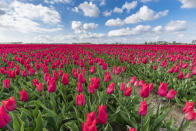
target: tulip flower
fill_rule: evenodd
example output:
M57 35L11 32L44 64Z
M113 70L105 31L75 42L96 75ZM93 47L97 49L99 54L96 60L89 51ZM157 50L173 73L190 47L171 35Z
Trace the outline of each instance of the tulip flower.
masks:
M172 89L167 93L166 97L169 99L173 99L175 96L177 92L178 91L176 91L173 89Z
M150 93L149 88L149 87L147 83L145 85L144 83L140 91L140 96L144 98L147 98L149 95L149 91Z
M63 85L67 85L69 82L69 78L68 73L64 74L63 73L62 80L61 81Z
M183 72L180 72L180 74L178 76L179 79L183 79L184 75L183 76Z
M11 119L10 117L6 112L3 105L1 105L0 110L0 128L2 128L6 126L7 126Z
M192 111L186 113L185 115L185 119L189 121L193 121L196 117L196 113L192 110Z
M125 89L124 94L126 96L130 96L130 95L132 91L132 87L130 85L130 87Z
M167 95L167 83L161 82L158 90L158 95L164 97Z
M24 102L28 100L28 94L27 93L23 88L21 92L20 90L20 100Z
M88 87L88 90L90 94L94 94L95 90L95 87L93 83L90 83Z
M4 81L3 79L3 88L10 88L10 80L9 79L5 79Z
M187 76L186 74L185 79L187 79L191 77L191 73L187 73Z
M105 110L106 109L104 104L103 106L98 105L98 122L101 124L105 124L107 121L107 114Z
M120 89L122 91L124 91L126 85L124 84L126 83L122 83Z
M147 113L148 108L147 107L146 101L144 101L140 103L140 106L138 112L141 116L145 116Z
M134 128L130 127L129 131L138 131Z
M130 81L132 85L135 83L137 78L135 77L137 76L133 76Z
M6 110L8 111L12 111L16 109L16 104L15 100L13 96L12 96L6 101L2 101L3 105L4 105Z
M92 66L89 70L90 73L93 74L94 74L95 70L95 66Z
M52 80L48 81L48 92L51 93L55 92L56 90L56 81L55 80Z
M39 92L43 91L44 88L43 87L42 83L40 83L36 85L37 91Z
M187 113L194 110L194 102L189 102L187 101L182 111L186 114Z
M107 94L112 94L114 92L114 88L115 84L113 81L108 87L107 90Z
M81 95L77 95L76 98L76 105L81 106L85 105L85 98L83 94L79 94Z
M83 87L81 82L78 82L77 85L77 92L82 92L83 91Z

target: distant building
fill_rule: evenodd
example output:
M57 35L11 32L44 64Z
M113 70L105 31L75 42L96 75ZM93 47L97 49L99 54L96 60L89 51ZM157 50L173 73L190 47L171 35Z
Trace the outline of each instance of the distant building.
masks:
M196 44L196 40L194 40L193 39L192 44Z

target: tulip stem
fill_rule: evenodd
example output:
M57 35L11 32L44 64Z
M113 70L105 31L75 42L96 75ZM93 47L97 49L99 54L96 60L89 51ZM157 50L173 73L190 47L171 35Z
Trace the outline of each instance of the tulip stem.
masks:
M183 128L184 124L184 123L186 120L184 117L183 119L178 130L179 131L183 131L183 130L184 126Z
M159 110L161 102L161 98L160 97L158 104L156 115L157 118L159 114Z
M9 131L14 131L9 125L8 123L7 125L7 129L8 127Z
M143 131L143 116L141 116L141 131Z

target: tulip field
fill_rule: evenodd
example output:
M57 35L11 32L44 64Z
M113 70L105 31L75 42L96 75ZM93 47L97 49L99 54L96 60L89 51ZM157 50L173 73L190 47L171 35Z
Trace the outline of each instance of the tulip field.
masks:
M196 131L195 121L196 115L195 105L196 99L196 46L192 45L92 45L65 45L33 44L31 45L0 45L0 120L0 130L3 131L185 131ZM177 117L173 116L172 112L178 112Z

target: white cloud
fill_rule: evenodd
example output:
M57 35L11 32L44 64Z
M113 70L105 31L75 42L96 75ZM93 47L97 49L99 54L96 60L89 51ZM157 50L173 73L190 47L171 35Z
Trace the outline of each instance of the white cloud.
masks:
M179 0L182 4L181 8L196 8L196 0Z
M115 7L113 11L113 12L118 13L122 13L123 11L123 9L121 8Z
M132 1L134 2L125 2L125 3L122 7L122 9L126 9L128 13L129 13L131 9L134 9L137 5L137 1Z
M163 27L161 26L157 26L153 28L153 30L155 33L159 33L163 31Z
M124 22L119 18L115 19L110 19L104 24L107 26L120 26L124 25Z
M146 3L147 2L151 2L153 0L141 0L141 2Z
M182 20L178 20L176 21L172 21L166 25L165 30L168 31L174 31L172 32L178 31L182 31L186 30L186 26L187 22Z
M71 26L75 33L78 34L87 33L91 30L95 30L98 26L98 24L92 23L84 23L83 25L81 21L72 21L72 22Z
M96 17L99 16L100 11L99 10L99 9L96 5L91 2L88 3L86 0L85 2L80 4L78 8L82 10L84 14L84 16L92 17Z
M98 24L92 23L85 23L83 26L84 30L93 30L97 28L98 26Z
M49 32L58 31L62 29L62 27L58 26L61 20L59 13L55 10L53 8L45 7L41 5L36 5L28 3L24 3L16 1L14 1L9 5L7 11L6 9L6 13L0 16L0 29L3 30L8 30L13 31L26 33L33 32L38 32L40 33L45 32Z
M103 17L104 15L106 17L111 15L112 13L112 11L104 11L103 13Z
M128 14L132 8L133 10L137 5L137 1L128 2L126 1L122 6L121 8L115 7L113 10L114 13L123 13L123 12L126 8Z
M78 13L79 12L79 8L78 7L74 7L73 9L72 7L72 11Z
M144 7L141 7L139 11L137 13L133 14L132 15L127 17L126 19L125 17L125 23L128 24L132 24L144 21L151 21L159 18L163 16L166 16L168 14L168 10L161 11L156 13L157 12L155 12L151 9L146 6L142 6Z
M62 3L70 3L72 1L70 0L44 0L45 3L49 4Z
M148 26L141 25L139 25L134 28L124 28L116 30L112 30L108 32L108 36L112 37L113 36L125 36L138 35L144 33L148 31L150 31L151 27L152 26L146 25Z
M100 5L101 6L107 5L106 4L106 0L101 0Z

